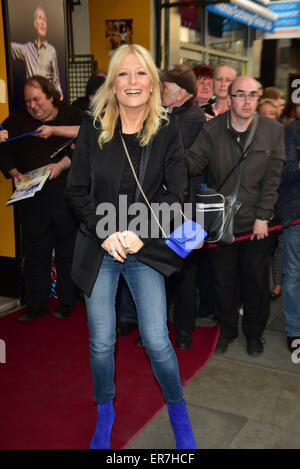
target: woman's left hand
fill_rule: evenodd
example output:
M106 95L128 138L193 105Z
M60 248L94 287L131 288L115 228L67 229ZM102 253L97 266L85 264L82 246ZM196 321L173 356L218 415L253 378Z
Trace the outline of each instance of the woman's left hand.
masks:
M115 233L111 235L102 243L101 247L114 258L114 260L119 262L122 263L127 259L126 255L128 251L126 250L125 245L126 244L122 234L119 232L115 232Z
M131 231L125 231L121 233L121 234L125 242L124 245L125 249L128 254L134 254L138 252L143 246L144 244L137 235L137 234Z

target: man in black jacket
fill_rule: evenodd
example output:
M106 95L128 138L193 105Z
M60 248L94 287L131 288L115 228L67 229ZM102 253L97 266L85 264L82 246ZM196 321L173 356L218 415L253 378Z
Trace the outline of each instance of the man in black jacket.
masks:
M285 129L285 134L286 156L287 162L283 172L282 183L280 187L279 196L277 206L277 215L281 223L287 227L283 231L283 309L285 317L287 340L287 347L291 353L299 346L300 332L300 224L291 225L292 222L300 218L300 119L288 125Z
M197 81L194 71L186 65L175 64L168 67L160 72L162 84L162 103L168 110L171 117L178 120L184 147L186 149L190 148L202 129L206 121L205 114L194 100L197 87ZM198 259L201 255L201 264L206 266L207 275L204 283L202 278L200 289L200 301L204 306L204 299L208 297L211 292L211 283L208 275L209 271L209 262L206 258L206 253L195 251L186 258L182 271L178 274L175 274L168 282L174 301L174 325L176 333L176 347L183 350L189 349L192 345L192 331L195 325L197 302L197 275ZM192 202L197 188L204 180L203 175L189 178L189 201Z
M55 158L50 157L71 138L77 135L82 117L82 111L74 107L61 103L59 93L45 77L36 76L26 79L24 87L24 97L26 108L11 115L2 123L10 138L39 129L40 133L10 142L1 145L0 166L5 175L13 178L15 185L22 180L24 173L46 165L51 174L42 189L33 197L17 202L22 230L23 271L25 287L25 301L28 309L18 317L19 321L32 321L48 312L47 304L51 283L50 271L52 252L55 247L55 262L57 273L57 292L60 304L54 316L65 319L71 312L77 297L76 289L71 279L70 274L76 231L76 226L64 194L67 171L70 166L70 148L59 153Z
M239 305L243 303L242 329L247 341L247 351L250 356L263 353L263 341L262 336L268 319L269 309L268 260L274 244L272 235L268 236L268 223L273 216L285 156L284 143L284 127L276 121L257 115L258 124L243 167L238 197L241 203L241 207L235 217L234 230L235 235L251 233L250 239L229 246L208 249L214 267L216 295L215 300L215 312L220 325L220 337L215 351L222 353L226 351L230 342L238 336ZM258 97L256 79L241 75L230 84L228 101L230 106L229 111L214 118L207 124L191 148L187 152L187 159L191 176L200 174L208 167L208 184L216 190L239 160L255 115ZM224 196L229 196L233 191L237 172L235 171L223 186L221 191Z

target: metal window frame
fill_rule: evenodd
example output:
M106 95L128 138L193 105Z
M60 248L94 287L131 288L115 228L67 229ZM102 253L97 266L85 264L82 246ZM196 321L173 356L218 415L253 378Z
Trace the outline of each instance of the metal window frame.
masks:
M164 43L164 66L169 65L169 49L168 45L169 23L169 15L165 13L171 8L180 7L193 6L204 7L210 4L223 3L229 3L230 0L201 0L186 2L175 2L171 3L170 0L155 0L156 30L156 65L160 68L162 65L162 50L161 46L162 24L162 12L165 11ZM225 59L229 59L243 63L246 67L248 71L251 60L251 49L253 38L250 27L247 27L245 49L246 47L246 55L237 55L217 50L207 46L208 22L208 11L204 9L203 22L203 36L202 40L203 44L185 43L180 43L180 51L185 49L191 51L191 54L198 51L202 53L203 63L207 63L209 55L217 56ZM186 57L188 59L188 53Z

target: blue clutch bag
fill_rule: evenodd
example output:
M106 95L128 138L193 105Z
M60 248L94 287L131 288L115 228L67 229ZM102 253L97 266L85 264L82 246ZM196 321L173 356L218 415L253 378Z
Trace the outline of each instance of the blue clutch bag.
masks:
M190 219L185 221L182 225L177 228L171 233L170 232L169 238L165 240L165 243L178 255L183 258L187 257L190 252L199 247L203 243L204 239L207 235L206 231L201 227L201 225Z

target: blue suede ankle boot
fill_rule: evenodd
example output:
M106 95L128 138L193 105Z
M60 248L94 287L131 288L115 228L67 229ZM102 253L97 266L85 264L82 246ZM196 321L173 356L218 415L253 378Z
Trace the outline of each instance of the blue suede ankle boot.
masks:
M101 404L97 404L97 421L96 426L93 437L90 444L90 449L110 449L110 440L111 432L115 419L115 412L113 406L113 401L111 400Z
M172 426L176 442L176 449L197 449L196 443L191 426L186 407L184 399L178 404L168 404L168 409L170 421Z

